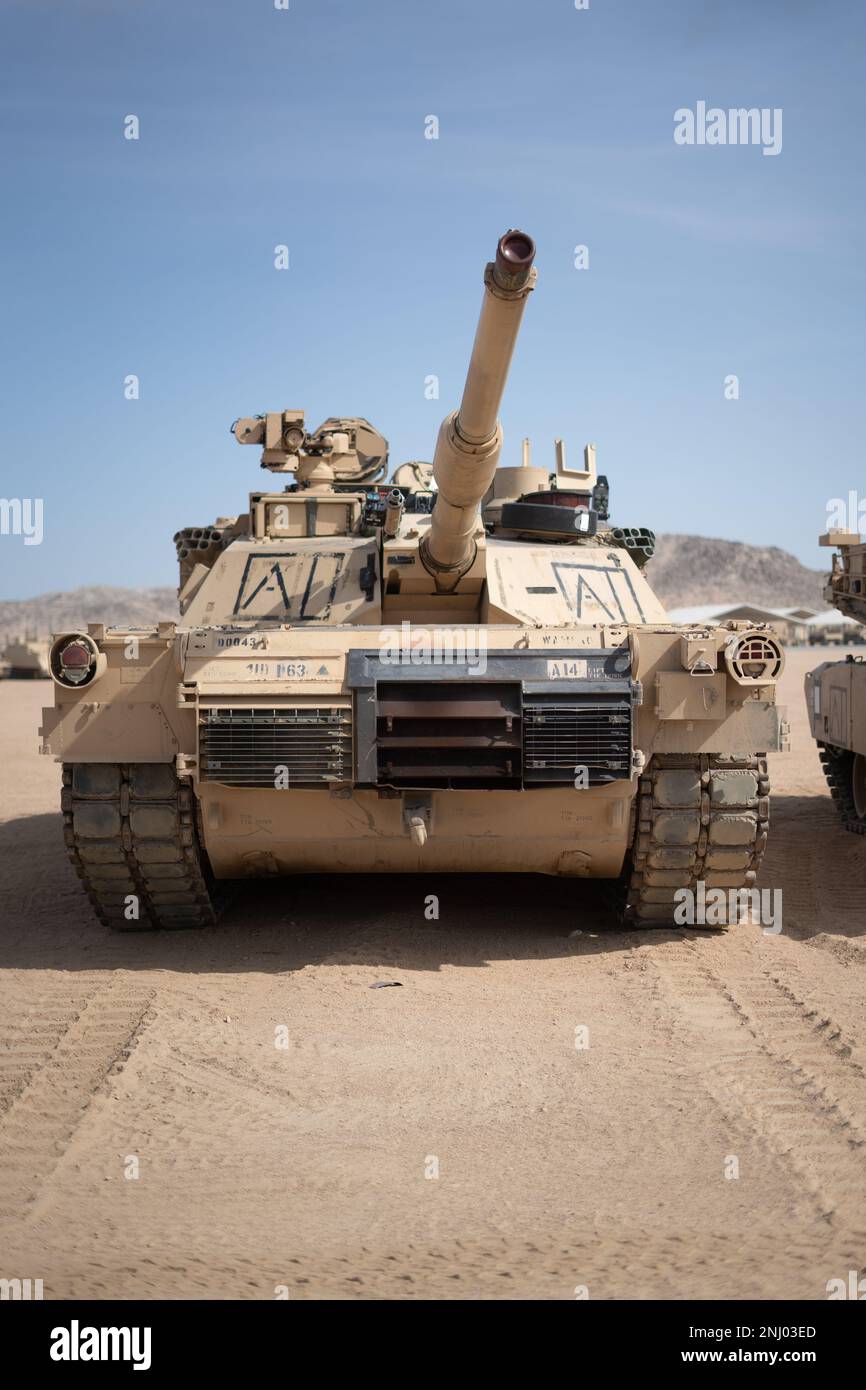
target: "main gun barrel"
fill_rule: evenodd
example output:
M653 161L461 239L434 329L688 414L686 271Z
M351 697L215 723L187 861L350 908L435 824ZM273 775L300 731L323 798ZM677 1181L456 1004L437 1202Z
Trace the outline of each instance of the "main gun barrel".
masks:
M432 467L438 490L429 531L421 545L422 560L444 590L452 589L474 560L478 505L492 482L499 460L503 434L497 417L527 297L535 286L535 244L529 235L517 230L510 230L499 240L495 260L487 265L484 277L485 291L460 408L442 421Z

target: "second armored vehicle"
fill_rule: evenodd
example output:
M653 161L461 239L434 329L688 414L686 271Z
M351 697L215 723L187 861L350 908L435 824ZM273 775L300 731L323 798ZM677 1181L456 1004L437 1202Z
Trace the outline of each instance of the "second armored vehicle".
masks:
M844 827L853 833L866 834L866 662L861 654L823 663L805 677L806 699L812 733L817 741L822 764ZM825 591L825 598L845 616L866 625L866 543L858 533L832 529L820 538L820 545L837 548Z
M7 645L2 654L2 661L7 668L9 677L15 679L46 679L49 673L48 664L49 640L26 637L12 640Z
M385 439L364 419L335 417L308 433L302 411L288 409L236 421L237 441L262 448L262 466L289 481L283 490L253 491L247 513L179 531L179 621L135 630L95 626L57 635L49 655L56 703L44 712L43 749L64 762L63 812L70 855L100 918L119 928L194 926L215 921L226 880L308 872L522 872L606 879L617 885L622 917L635 927L672 923L681 894L752 888L766 843L769 811L766 753L780 747L780 714L774 699L784 656L772 631L745 623L672 625L644 575L652 533L607 525L607 488L588 445L580 468L569 470L561 443L555 469L523 463L499 468L503 434L497 418L519 326L536 278L533 241L513 229L503 236L484 275L483 302L461 405L442 422L432 464L404 463L384 485L388 453Z

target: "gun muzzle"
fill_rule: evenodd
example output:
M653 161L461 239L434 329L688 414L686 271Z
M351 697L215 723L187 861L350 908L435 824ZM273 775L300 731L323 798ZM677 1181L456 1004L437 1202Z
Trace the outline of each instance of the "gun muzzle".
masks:
M437 587L446 591L453 588L472 563L475 552L474 535L480 501L489 488L498 464L503 439L498 414L527 297L535 286L534 242L526 233L511 229L499 240L495 260L487 265L484 277L485 291L460 409L442 421L434 457L433 472L438 491L430 529L421 546L421 558L427 569L437 577Z

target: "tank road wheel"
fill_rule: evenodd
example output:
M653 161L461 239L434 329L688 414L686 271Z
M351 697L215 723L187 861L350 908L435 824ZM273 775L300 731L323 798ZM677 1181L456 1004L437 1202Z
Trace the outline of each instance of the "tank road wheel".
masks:
M219 887L213 879L197 834L192 786L178 780L173 766L164 764L64 764L62 802L65 840L69 855L101 922L119 931L196 927L215 923L219 914Z
M630 863L624 876L625 902L622 917L626 926L655 927L675 925L676 891L685 888L695 891L700 880L709 888L733 889L753 887L767 841L769 814L769 786L766 757L724 757L664 755L654 758L640 779L634 840Z
M819 754L833 799L838 809L845 829L853 833L866 834L866 755L819 745Z

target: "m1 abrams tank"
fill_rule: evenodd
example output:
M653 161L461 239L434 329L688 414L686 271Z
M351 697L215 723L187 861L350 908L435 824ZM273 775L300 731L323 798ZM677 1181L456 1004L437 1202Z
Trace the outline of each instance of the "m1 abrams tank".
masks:
M302 411L290 409L235 421L237 442L262 447L262 467L290 478L284 489L253 492L247 514L178 531L180 620L134 630L97 626L56 636L49 655L56 705L44 712L43 747L64 763L62 803L68 850L99 917L118 929L193 926L215 922L229 880L309 872L523 872L610 880L624 921L636 927L671 923L678 889L751 887L768 837L767 751L781 746L775 691L784 656L772 632L742 622L686 628L670 623L642 571L654 547L651 531L608 525L607 483L597 476L594 445L572 470L558 441L555 469L533 465L526 443L520 464L498 468L503 437L497 416L520 323L536 278L533 241L514 229L503 236L484 276L483 302L461 405L442 422L432 464L404 463L386 484L387 442L365 419L332 418L308 433Z
M828 783L845 829L857 834L866 834L866 663L863 656L849 656L843 660L823 663L805 677L805 688L808 714ZM845 616L866 625L866 543L858 533L831 529L819 538L819 545L837 548L824 594L825 598Z

